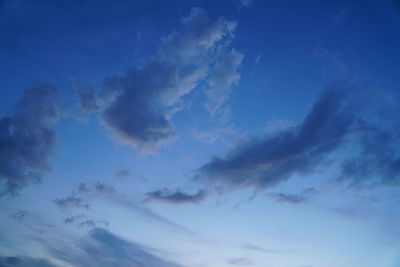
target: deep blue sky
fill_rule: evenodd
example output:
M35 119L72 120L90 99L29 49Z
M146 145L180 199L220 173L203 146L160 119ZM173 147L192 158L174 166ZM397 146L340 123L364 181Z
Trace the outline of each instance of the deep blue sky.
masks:
M215 1L197 0L136 0L128 1L92 0L77 1L23 0L0 0L0 255L0 266L185 266L189 267L244 266L295 267L400 267L399 189L400 181L400 87L398 78L400 67L400 1L234 0Z

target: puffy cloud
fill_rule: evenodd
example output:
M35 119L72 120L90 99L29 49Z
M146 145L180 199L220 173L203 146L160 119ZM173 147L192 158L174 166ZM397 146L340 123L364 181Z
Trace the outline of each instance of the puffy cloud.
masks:
M209 162L199 168L197 178L203 180L222 183L234 187L253 186L259 189L264 189L275 185L290 178L294 174L309 174L315 171L329 160L339 160L339 180L348 182L352 185L398 185L400 181L400 157L397 153L400 147L399 136L398 119L394 114L398 114L398 106L392 106L380 101L381 95L375 95L373 90L366 84L345 81L338 82L322 92L301 124L297 126L288 127L274 133L269 133L262 137L249 139L234 148L223 157L215 157ZM277 194L274 199L296 202L302 201L304 197L284 194ZM335 152L341 151L341 157L335 159Z
M179 108L179 102L183 96L189 93L202 81L207 77L210 67L214 66L212 78L218 86L224 86L218 90L229 91L228 86L237 81L236 69L243 56L233 49L222 58L223 63L215 62L217 54L221 54L224 49L222 43L231 38L236 24L223 18L211 22L202 8L193 8L190 14L181 20L181 31L175 31L163 38L156 54L145 64L139 68L134 68L128 71L124 75L107 77L99 93L98 101L103 108L101 118L104 123L118 139L146 152L153 150L156 146L174 139L174 131L169 119ZM227 66L231 62L235 66ZM233 75L228 73L234 71ZM219 100L218 104L223 100Z
M45 84L41 84L28 89L24 93L22 99L17 103L15 112L11 116L6 116L0 119L0 181L2 185L0 196L8 194L14 195L27 184L40 181L42 173L50 169L47 160L54 148L56 141L56 135L52 127L59 118L60 114L60 105L58 99L58 93L55 87Z
M165 189L163 190L158 190L147 193L148 197L146 201L154 200L159 201L175 204L192 203L196 203L202 200L206 197L206 191L202 190L200 190L196 193L194 194L190 194L180 191L171 192Z

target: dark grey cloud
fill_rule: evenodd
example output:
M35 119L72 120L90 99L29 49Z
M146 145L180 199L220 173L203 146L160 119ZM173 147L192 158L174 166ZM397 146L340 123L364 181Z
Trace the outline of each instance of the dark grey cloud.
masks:
M366 84L356 84L348 82L339 82L322 92L301 124L297 126L282 130L274 134L267 134L262 137L254 137L242 143L233 149L223 157L215 157L209 162L203 165L198 171L197 179L220 183L234 187L253 186L260 190L270 187L288 179L295 174L303 175L312 173L322 167L330 161L335 159L334 154L341 149L347 152L341 158L341 180L349 181L353 184L360 184L375 180L375 184L396 185L400 182L400 158L397 152L399 148L399 127L395 127L387 121L383 122L372 117L370 107L363 103L366 97L362 95L372 92L365 89ZM398 108L385 116L393 117L398 112ZM289 200L290 196L281 195L277 198ZM374 107L374 113L380 114L380 107ZM292 201L296 201L296 197L292 196ZM352 151L347 149L352 145ZM302 201L300 197L297 201Z
M87 193L91 192L91 189L84 183L80 183L80 185L78 187L75 191L77 194L83 193Z
M85 195L86 194L92 193L109 194L113 194L117 192L117 191L113 185L102 183L104 182L97 182L92 185L88 185L85 183L80 183L78 187L71 193L71 196Z
M210 68L214 65L219 69L222 74L213 74L219 77L229 80L223 84L228 87L230 81L235 81L235 78L229 78L227 74L223 77L224 67L236 70L237 57L242 58L241 53L231 50L227 55L228 60L236 64L234 67L226 65L220 66L215 62L217 54L225 52L226 40L231 39L236 24L223 18L211 22L202 8L193 8L190 14L182 19L180 31L175 31L163 38L157 52L149 61L139 68L134 68L121 75L107 77L99 93L98 101L103 108L101 118L104 124L118 139L146 152L174 138L174 129L170 122L171 116L180 108L181 98L189 93L202 81L206 79Z
M46 84L41 84L31 87L25 91L21 100L17 103L15 112L0 119L0 183L1 188L0 193L0 197L4 195L16 195L22 188L30 183L39 182L43 172L50 170L47 160L53 151L56 141L56 135L52 127L59 118L60 114L60 105L58 99L58 93L56 88Z
M64 223L67 224L76 224L78 227L83 228L90 228L101 227L99 226L105 227L109 226L109 222L105 220L99 220L89 219L83 214L79 215L75 215L67 217L64 218Z
M130 241L125 240L106 230L101 228L95 228L89 232L89 237L75 244L73 249L65 245L64 246L48 245L48 250L52 256L73 266L82 267L95 266L148 267L158 266L161 267L178 267L179 265L163 259L149 252L150 249Z
M11 267L15 266L20 267L55 267L58 265L55 265L44 259L39 259L28 257L21 257L11 256L7 257L3 256L0 256L0 267Z
M80 197L74 196L66 196L68 197L57 199L55 199L54 202L58 207L63 208L79 208L90 209L90 205L88 204L86 200Z
M99 110L99 108L97 104L96 96L93 90L78 90L77 94L78 98L78 102L79 104L81 109L86 112L94 112Z
M294 173L303 174L310 173L324 160L329 153L335 151L345 140L346 135L351 132L356 119L346 98L346 88L334 88L323 91L302 123L297 127L282 130L274 135L269 135L259 138L253 138L241 144L228 153L225 157L215 157L208 163L202 166L199 170L200 178L215 182L219 181L235 187L246 186L254 186L260 189L273 186L288 179Z
M180 191L171 192L166 189L162 189L164 190L158 190L150 192L147 193L147 197L146 201L150 201L153 200L165 202L175 204L192 203L196 203L206 198L207 193L203 190L199 190L198 192L194 194L190 194Z
M70 224L75 223L81 219L82 217L83 219L83 215L74 215L72 216L71 216L64 218L64 223L66 224Z
M97 193L108 194L112 194L116 193L116 189L111 185L102 183L101 182L97 182L94 186L94 191L99 192Z
M282 192L278 193L269 193L268 196L272 199L278 202L284 203L295 204L302 204L308 202L310 197L318 192L313 188L307 188L303 190L299 194L283 193Z

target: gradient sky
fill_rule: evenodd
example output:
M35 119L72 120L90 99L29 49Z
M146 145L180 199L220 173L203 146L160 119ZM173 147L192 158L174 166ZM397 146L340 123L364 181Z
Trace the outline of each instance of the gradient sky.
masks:
M400 84L400 2L387 0L325 0L225 0L221 1L195 0L123 0L119 1L101 0L0 0L0 266L94 267L98 266L199 267L257 266L272 267L400 267Z

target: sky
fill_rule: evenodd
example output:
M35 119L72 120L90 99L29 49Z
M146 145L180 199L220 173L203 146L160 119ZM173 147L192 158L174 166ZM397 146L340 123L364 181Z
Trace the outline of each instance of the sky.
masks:
M43 267L232 267L236 266L283 267L400 267L400 83L400 2L396 0L296 0L184 0L81 0L0 0L0 266Z

